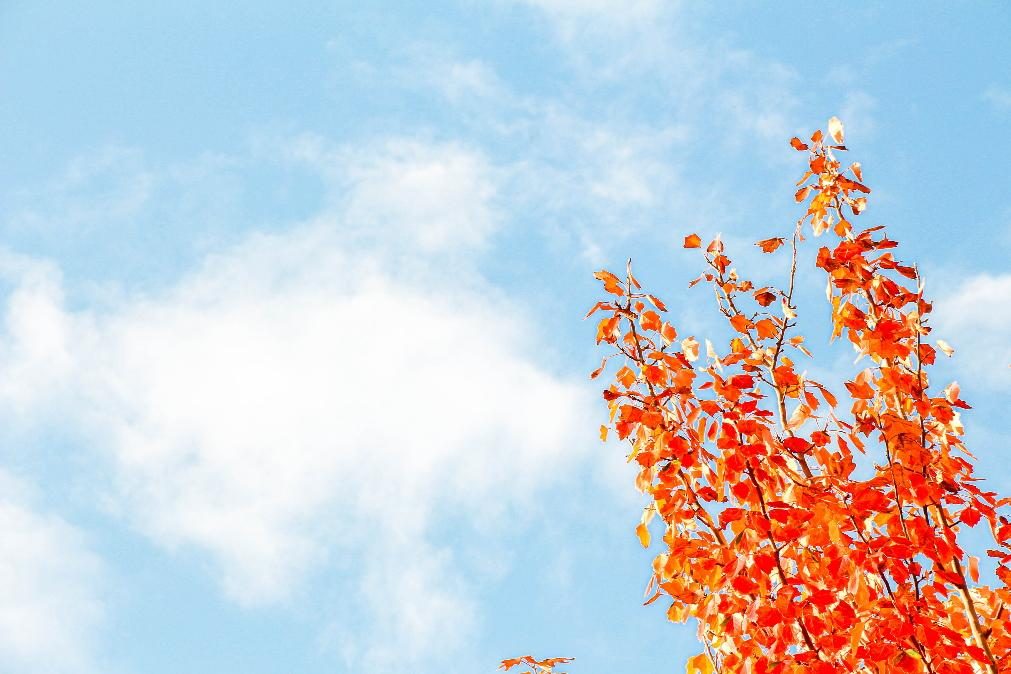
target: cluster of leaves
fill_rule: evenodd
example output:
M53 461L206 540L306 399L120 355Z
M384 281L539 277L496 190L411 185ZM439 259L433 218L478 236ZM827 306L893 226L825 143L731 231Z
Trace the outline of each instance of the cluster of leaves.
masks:
M563 672L555 672L554 668L560 664L571 662L573 658L558 657L541 660L537 660L529 655L508 659L502 661L500 668L507 671L519 665L528 667L528 674L566 674Z
M820 674L848 672L959 674L1011 672L1011 524L998 511L1011 502L977 486L958 410L968 408L954 382L939 392L930 388L927 374L939 351L951 356L951 347L941 340L928 344L930 303L925 300L918 271L893 257L897 244L876 227L857 232L849 221L868 206L859 163L844 168L836 154L844 150L842 124L833 117L827 135L818 130L807 143L795 137L790 145L811 155L795 199L808 207L794 230L788 287L757 287L737 273L718 238L704 248L698 235L686 237L685 248L701 248L707 269L692 285L705 282L714 290L718 307L735 334L723 352L706 339L704 357L694 336L679 340L661 299L645 292L628 267L623 279L605 270L595 274L611 298L598 303L597 341L614 349L593 377L599 376L612 356L624 361L603 394L608 403L612 429L632 446L629 458L641 467L635 484L651 498L636 532L644 547L650 544L649 520L658 516L664 523L663 551L654 558L647 603L666 595L672 602L667 616L676 623L696 618L704 651L688 661L688 674ZM870 365L845 382L849 414L837 414L838 398L825 386L800 372L793 358L810 356L798 334L794 292L798 253L807 226L817 236L830 231L838 241L817 251L816 264L826 275L834 338L845 338ZM999 584L992 588L979 583L980 560L965 553L958 540L960 529L988 527L995 544L987 553ZM783 237L757 242L763 252L772 253L787 242ZM857 453L867 455L873 470L857 471Z

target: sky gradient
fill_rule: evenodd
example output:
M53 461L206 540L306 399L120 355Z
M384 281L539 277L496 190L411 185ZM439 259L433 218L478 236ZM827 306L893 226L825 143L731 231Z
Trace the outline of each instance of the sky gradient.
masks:
M761 257L751 242L788 233L798 213L791 196L803 162L787 143L838 114L873 194L861 225L886 224L905 260L918 262L937 306L934 330L957 350L934 376L958 380L973 409L963 416L982 474L1000 492L1011 493L1004 417L1011 388L1011 170L1011 7L1002 3L919 3L916 8L859 3L680 3L655 0L460 0L456 2L10 2L0 4L0 485L0 672L15 674L354 674L492 672L501 658L527 653L576 656L572 674L679 672L696 649L692 626L669 625L663 604L641 607L651 557L632 533L642 508L620 445L596 438L607 411L587 373L600 363L585 312L598 298L592 271L634 258L638 277L666 301L681 334L720 334L706 295L684 290L699 262L678 245L685 234L722 235L746 276L781 281L784 257ZM803 329L820 360L810 370L832 382L852 375L852 355L828 345L811 241L800 273Z

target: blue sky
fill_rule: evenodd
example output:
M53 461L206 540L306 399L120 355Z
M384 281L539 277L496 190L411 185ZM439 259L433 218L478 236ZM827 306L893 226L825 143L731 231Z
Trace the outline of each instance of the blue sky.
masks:
M12 1L0 5L0 585L0 672L146 674L491 672L500 658L525 653L576 656L572 674L678 672L695 649L692 627L666 624L663 605L640 606L651 557L632 534L641 506L619 446L596 441L605 410L587 374L599 361L584 313L597 297L591 271L634 257L640 277L667 300L683 334L717 331L704 295L684 292L697 262L677 246L686 232L722 233L751 277L777 279L776 257L759 259L750 242L789 231L797 212L790 195L802 163L786 142L838 115L874 194L864 224L886 224L908 260L919 262L938 306L934 326L958 351L937 380L957 378L974 409L964 418L984 476L1011 493L1002 416L1011 386L1011 208L1008 204L1011 107L1011 9L1001 3L920 3L915 10L862 3L668 3L657 0L461 0L457 2L73 3ZM825 347L820 283L808 267L801 272L812 344L829 358L811 368L831 380L849 376L852 357Z

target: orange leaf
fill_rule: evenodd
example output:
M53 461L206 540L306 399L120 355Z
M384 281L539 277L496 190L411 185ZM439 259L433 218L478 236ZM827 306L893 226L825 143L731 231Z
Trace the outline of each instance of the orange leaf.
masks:
M974 556L970 556L968 566L969 573L971 578L974 583L979 583L979 558Z
M624 366L615 373L615 379L619 382L626 388L633 386L637 378L635 372L627 366Z
M688 249L691 248L699 248L701 244L701 238L696 234L691 234L686 236L684 240L684 248Z
M766 289L758 290L754 295L755 300L763 307L768 306L774 302L776 298L775 294Z
M707 654L701 653L689 659L686 665L686 674L713 674L714 670L714 666Z
M729 319L731 324L737 332L747 333L749 328L753 325L743 314L737 314Z
M663 311L667 311L665 304L658 298L652 295L648 294L646 296L649 300L658 310Z
M612 316L601 320L598 325L597 336L596 340L599 344L602 340L609 343L616 341L620 333L619 325L620 321L620 315L615 314Z
M757 331L760 337L764 339L774 337L779 333L776 325L773 320L767 318L758 321L755 325Z
M850 393L854 398L865 399L870 399L874 397L874 389L866 383L861 381L862 382L845 382L845 386Z
M670 345L676 337L677 333L674 327L668 323L664 322L660 329L661 336L666 345Z
M594 273L594 277L603 282L605 291L622 297L625 293L620 281L614 274L605 270L601 270Z
M584 317L584 319L587 318L597 311L601 309L610 308L612 307L611 303L602 301L596 303L587 313Z
M795 150L802 151L807 150L809 146L801 141L798 137L794 137L790 140L790 144Z
M652 331L659 330L661 326L661 321L659 316L655 311L647 310L640 317L640 323L643 329Z
M785 241L785 239L781 237L775 237L758 241L755 245L761 248L764 253L771 253L778 249Z

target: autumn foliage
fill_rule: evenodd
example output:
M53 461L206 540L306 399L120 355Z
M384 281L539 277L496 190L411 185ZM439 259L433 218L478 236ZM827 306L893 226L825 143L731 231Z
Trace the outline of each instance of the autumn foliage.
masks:
M794 198L807 206L791 237L766 239L756 243L764 253L790 252L786 287L757 287L735 269L720 239L704 244L696 234L685 237L685 248L699 248L706 268L690 285L708 284L734 335L724 347L678 334L661 299L645 292L629 267L621 277L604 270L596 274L609 298L596 304L597 342L612 350L594 378L614 362L613 380L602 393L610 410L610 425L600 428L630 442L629 460L640 466L635 485L650 499L636 532L643 546L650 546L650 520L662 520L662 545L653 562L646 603L667 599L671 621L696 620L703 650L687 662L687 674L820 674L848 672L958 674L1011 672L1011 523L998 511L1011 502L978 485L958 411L969 408L955 383L933 389L927 377L940 352L951 356L951 346L930 337L929 311L918 269L895 258L896 245L879 226L857 231L851 222L868 207L860 164L844 165L837 156L845 150L842 124L834 118L807 142L794 137L790 145L810 157ZM833 337L851 342L863 367L836 393L803 373L810 354L798 332L795 284L800 253L808 233L833 239L817 249L814 263L825 275ZM958 536L970 528L984 529L994 541L983 561L966 553ZM559 662L528 659L504 661L546 673ZM992 586L980 583L981 572L997 579Z

